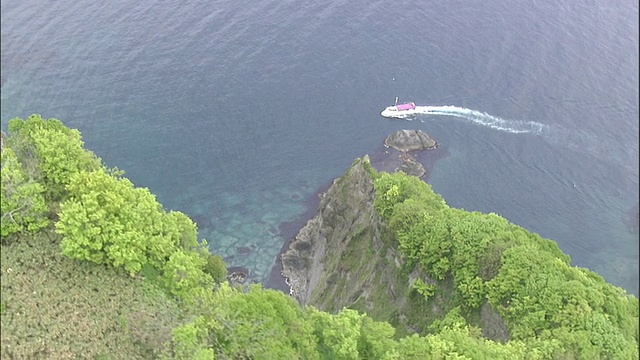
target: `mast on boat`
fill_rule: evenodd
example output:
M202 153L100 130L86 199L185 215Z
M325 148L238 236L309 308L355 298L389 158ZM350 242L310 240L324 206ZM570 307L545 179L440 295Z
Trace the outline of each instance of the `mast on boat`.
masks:
M397 106L398 101L398 97L395 98L395 102L394 106Z

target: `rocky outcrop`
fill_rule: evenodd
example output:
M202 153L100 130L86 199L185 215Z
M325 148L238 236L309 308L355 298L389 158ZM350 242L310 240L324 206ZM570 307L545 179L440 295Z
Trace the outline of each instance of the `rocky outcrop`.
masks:
M432 149L438 146L437 142L428 135L420 130L400 130L386 137L385 142L384 141L385 146L390 147L403 152L414 150Z
M397 170L401 171L409 175L415 176L421 178L427 174L426 170L422 164L417 161L414 157L408 154L401 154L402 164Z
M372 166L369 157L365 155L362 159L357 159L343 176L335 180L326 193L322 194L317 215L308 221L281 256L282 272L292 295L303 305L310 304L327 311L334 311L357 302L369 310L383 302L403 306L407 284L397 284L397 272L404 262L393 244L384 244L380 237L386 226L374 208L374 187L372 173L376 171ZM418 150L437 147L437 143L422 131L402 130L388 137L384 144L401 151L392 171L401 171L420 178L426 174L426 169L406 150Z
M400 152L399 158L401 161L401 165L395 168L394 171L402 171L410 175L422 178L428 173L422 164L416 160L414 156L409 153L411 151L429 149L433 149L438 146L437 142L427 134L420 130L400 130L386 137L384 144L386 147L394 149Z
M370 236L373 243L379 243L378 225L380 221L373 206L374 190L372 177L367 167L370 167L369 156L355 162L345 175L335 180L330 188L322 197L317 215L306 223L297 235L287 251L281 257L283 268L282 274L291 288L290 293L302 304L310 303L313 293L321 288L326 288L331 282L326 275L334 271L334 267L340 260L353 239L365 232Z
M234 286L243 285L247 279L249 275L249 269L242 267L230 267L226 270L228 271L227 279L230 283L230 284Z
M375 320L388 322L396 328L398 337L415 333L424 333L433 320L441 318L451 310L456 303L450 300L455 297L455 285L450 279L436 282L416 265L409 270L386 223L374 208L375 195L374 182L378 171L401 171L420 178L426 174L425 167L415 159L410 151L436 147L437 143L421 131L403 130L389 137L385 143L394 145L394 149L386 149L374 162L376 170L368 156L356 160L343 176L335 180L325 193L320 194L320 201L316 215L305 224L280 256L281 274L286 280L290 293L301 305L311 305L321 310L334 313L346 307L365 312ZM426 283L438 286L438 292L426 302L414 289L413 285L418 278ZM496 324L500 319L495 312L487 312L486 320ZM503 330L490 335L500 340L504 338Z
M398 337L415 333L424 334L435 320L441 319L455 307L456 290L454 281L450 278L434 280L417 264L410 268L398 249L398 242L391 234L387 224L374 208L375 193L374 184L377 172L373 167L368 156L356 160L345 174L334 181L326 193L321 194L317 214L305 224L281 256L282 274L289 287L289 292L302 305L311 305L323 311L335 313L346 307L365 312L375 320L388 322L396 328ZM500 314L487 303L471 318L473 325L482 325L484 337L503 342L510 339L509 329ZM394 150L390 149L384 152L393 159L393 164L384 163L386 169L402 170L409 173L417 171L398 164L397 160L417 162L407 153L393 154ZM438 289L427 301L414 288L417 279Z
M317 214L301 229L285 252L281 255L282 273L290 288L290 294L303 305L310 305L325 311L334 313L346 307L365 312L377 321L387 321L396 327L398 336L424 332L430 321L448 312L451 308L453 293L452 284L447 285L427 304L417 296L411 296L414 292L411 286L417 276L427 283L433 282L421 272L414 269L414 277L408 277L405 271L405 261L397 249L398 244L390 235L386 223L374 209L374 172L369 157L358 158L344 176L335 180L326 193L322 194ZM415 316L416 313L424 313L426 308L430 312L424 316Z
M491 304L487 300L481 307L480 316L482 327L482 335L487 338L496 341L504 343L510 340L511 336L510 332L505 320Z

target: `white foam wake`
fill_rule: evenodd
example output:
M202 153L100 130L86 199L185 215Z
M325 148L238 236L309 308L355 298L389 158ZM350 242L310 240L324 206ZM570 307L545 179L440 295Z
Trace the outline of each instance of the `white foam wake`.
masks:
M540 135L552 144L572 150L590 154L598 159L619 164L626 168L631 164L636 164L637 160L633 161L634 153L624 148L616 148L615 141L606 141L593 134L587 133L579 129L568 130L558 125L549 126L535 121L527 121L509 120L471 109L453 106L418 106L413 110L414 115L421 115L452 116L494 129L514 133L526 133ZM634 157L637 159L637 152Z
M532 121L528 121L508 120L482 112L465 108L453 106L416 106L414 114L435 115L450 116L470 121L477 124L489 127L493 129L513 133L530 133L539 134L548 129L548 125Z

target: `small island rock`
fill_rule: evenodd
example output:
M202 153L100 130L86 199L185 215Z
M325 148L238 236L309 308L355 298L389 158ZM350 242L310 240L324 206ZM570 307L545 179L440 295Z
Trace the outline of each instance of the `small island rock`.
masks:
M432 149L437 147L437 142L434 140L427 134L420 130L400 130L386 137L385 142L384 141L385 146L390 147L403 152L414 150Z

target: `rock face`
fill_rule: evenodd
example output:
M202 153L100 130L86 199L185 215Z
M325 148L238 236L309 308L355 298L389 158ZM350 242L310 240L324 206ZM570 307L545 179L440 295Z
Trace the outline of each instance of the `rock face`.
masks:
M386 224L374 208L374 183L373 170L369 156L355 161L346 174L336 180L323 196L318 208L318 213L299 232L287 250L281 257L283 268L282 273L290 287L290 294L303 305L310 305L333 314L346 307L367 313L375 320L390 322L397 330L398 336L424 332L428 324L425 317L414 315L425 311L425 306L418 297L410 297L410 279L402 272L405 262L397 249L397 242L390 237ZM444 290L428 307L434 314L449 310L448 304L453 294Z
M333 271L333 267L347 248L351 240L363 231L370 235L372 241L379 242L379 232L377 228L379 221L378 215L373 206L374 192L373 182L366 165L370 166L368 156L355 162L345 175L335 180L333 184L323 196L319 206L318 214L305 225L296 236L289 249L281 256L283 267L282 273L290 287L290 293L302 304L311 303L313 292L327 287L326 274Z
M301 305L310 305L333 314L346 307L367 313L376 321L387 321L396 328L398 337L414 333L424 333L434 319L441 318L452 309L455 304L451 299L455 298L455 284L449 280L437 283L439 291L426 304L423 298L415 295L412 285L419 279L428 284L436 284L417 264L407 277L406 261L398 250L398 241L391 236L386 223L374 208L375 193L374 184L374 172L369 157L358 158L343 176L335 180L330 188L322 195L317 214L300 230L286 251L281 255L282 273L290 288L290 293ZM485 336L501 341L508 339L510 335L499 313L486 306L479 318L491 328L485 331Z
M227 269L228 273L227 278L231 284L232 285L234 286L239 285L243 285L249 275L249 270L243 267L231 267Z
M400 130L388 136L385 140L385 146L390 147L403 152L414 150L418 150L429 149L437 147L437 142L428 135L420 130Z
M310 304L329 312L364 299L365 305L370 308L376 303L387 301L394 304L403 300L395 296L395 292L403 292L406 285L394 284L395 272L403 262L394 247L384 245L380 235L386 226L374 208L374 188L372 174L373 169L369 157L365 155L362 159L357 159L348 171L341 177L335 180L326 193L322 194L317 215L308 221L298 233L286 251L281 255L282 273L290 289L290 293L303 305ZM403 151L398 155L397 164L392 166L391 171L401 171L420 178L426 174L425 167L404 150L419 150L436 147L437 143L422 131L402 130L388 137L384 144ZM396 156L390 154L392 160ZM379 251L384 247L384 253Z
M397 170L404 172L409 175L415 176L421 178L427 173L423 165L417 161L414 157L408 154L402 154L401 156L402 160L402 164Z
M482 335L485 337L492 340L504 343L510 340L511 336L510 332L505 320L491 304L487 301L481 307L481 313Z

